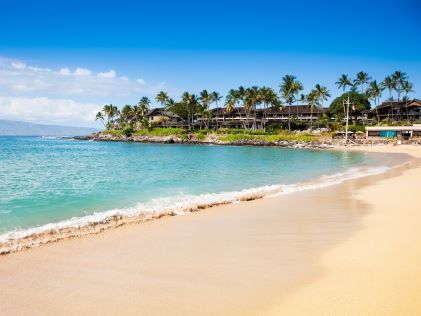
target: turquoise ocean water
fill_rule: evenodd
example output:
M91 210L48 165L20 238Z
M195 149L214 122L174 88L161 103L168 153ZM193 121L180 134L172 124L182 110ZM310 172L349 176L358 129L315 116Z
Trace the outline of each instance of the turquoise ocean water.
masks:
M222 199L236 199L241 192L256 192L275 189L284 191L299 187L297 184L323 177L326 181L356 174L358 166L374 164L373 157L367 154L264 147L202 146L127 143L112 143L27 137L0 137L0 236L12 231L19 231L52 223L60 223L74 217L83 218L93 214L99 218L108 212L117 212L134 214L144 212L158 212L163 209L182 208L189 204Z

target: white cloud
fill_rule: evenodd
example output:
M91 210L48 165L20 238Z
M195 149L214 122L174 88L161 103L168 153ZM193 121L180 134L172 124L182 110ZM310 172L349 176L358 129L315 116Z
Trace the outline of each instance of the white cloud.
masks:
M5 119L39 122L64 123L85 123L85 125L93 125L96 113L101 109L100 105L89 103L81 103L68 99L52 99L45 97L37 97L33 98L27 97L12 97L0 96L0 118Z
M134 79L124 76L118 76L115 70L96 72L84 67L59 67L55 69L40 67L18 60L4 58L0 57L0 118L38 122L47 122L68 125L77 125L81 126L96 125L95 120L96 113L104 104L112 102L120 105L117 100L121 100L121 104L126 104L130 99L134 103L141 97L145 95L151 96L166 88L164 83L149 84L142 78Z
M49 68L45 68L30 66L28 66L28 69L34 72L50 72L53 71Z
M59 74L63 75L67 76L65 75L70 75L71 73L70 69L66 67L65 68L61 68L59 71Z
M112 79L116 78L116 72L113 70L111 70L107 72L102 72L97 74L97 77L100 78L107 78Z
M21 62L15 61L17 62L12 62L11 65L13 68L18 69L24 69L26 68L26 64Z
M121 76L117 77L117 72L113 70L102 72L93 72L92 70L82 67L78 67L75 69L64 67L56 69L44 68L26 64L21 61L8 59L0 57L0 95L12 95L21 96L25 95L33 97L41 95L56 98L61 98L65 97L70 99L88 97L91 99L99 98L104 99L124 97L125 99L130 98L136 100L143 95L153 95L166 87L164 83L149 84L143 79L131 79L126 76Z
M89 69L83 68L76 68L75 72L73 73L77 76L89 76L91 75L91 71Z

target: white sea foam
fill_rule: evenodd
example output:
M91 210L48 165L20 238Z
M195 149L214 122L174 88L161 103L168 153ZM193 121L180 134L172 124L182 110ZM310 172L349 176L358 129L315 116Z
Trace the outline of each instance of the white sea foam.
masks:
M270 185L237 191L218 193L211 193L196 195L181 195L156 199L143 203L139 203L131 207L119 209L115 209L72 218L55 223L51 223L32 228L16 230L0 234L0 254L19 250L25 247L34 247L44 243L73 236L78 236L98 232L106 228L117 226L121 223L135 221L137 217L142 221L161 217L167 215L179 215L217 205L233 203L260 198L266 196L272 197L290 193L326 187L338 184L348 180L384 173L389 168L385 166L379 167L362 167L352 168L340 173L322 176L313 181L291 184Z
M282 190L269 195L270 196L278 196L284 194L302 191L327 187L342 183L345 181L359 178L367 176L375 175L383 173L390 168L385 166L379 166L381 167L361 168L352 168L340 173L338 173L331 175L324 175L315 181L302 183L292 184L282 186Z

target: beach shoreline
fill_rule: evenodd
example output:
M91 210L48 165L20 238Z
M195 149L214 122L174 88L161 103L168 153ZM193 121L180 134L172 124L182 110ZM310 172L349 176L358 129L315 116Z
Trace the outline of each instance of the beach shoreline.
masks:
M281 184L275 184L246 189L239 191L225 192L218 194L202 195L196 196L194 201L188 201L177 207L171 205L163 206L159 209L149 212L135 208L128 213L112 210L91 214L81 217L70 218L59 222L54 222L31 228L8 232L0 235L0 256L37 247L71 238L77 238L100 233L129 224L138 224L156 220L169 216L191 213L210 208L231 204L256 200L271 196L299 191L312 190L338 184L351 179L368 176L384 172L384 168L394 167L406 161L407 157L401 157L400 162L395 162L393 166L383 166L379 169L372 167L368 168L356 167L337 174L328 174L328 179L318 178L309 181L287 185ZM354 151L354 147L336 146L328 150L339 151ZM314 148L300 147L301 149L320 150L326 150L322 147Z
M352 180L330 187L298 192L282 196L256 200L245 203L224 205L187 216L176 216L139 225L129 225L91 237L70 239L31 250L0 257L0 276L4 281L0 287L0 310L2 314L29 314L30 309L35 313L74 314L96 310L106 314L120 313L131 314L176 314L193 315L198 313L212 315L223 313L228 315L247 314L254 315L263 313L276 314L287 310L289 314L302 313L293 302L297 302L297 297L289 297L322 280L331 271L319 260L332 250L351 241L370 228L365 222L365 218L375 212L375 201L361 197L361 187L371 191L380 183L393 181L402 184L410 174L413 182L414 172L419 172L420 147L410 146L378 146L372 147L349 147L345 149L387 153L394 152L411 155L411 161L386 173ZM26 305L19 305L19 297L26 297ZM297 212L286 212L286 205L290 205ZM111 306L114 300L120 301L121 306ZM102 301L111 294L115 299L108 301ZM67 311L60 309L60 304L70 307ZM412 235L419 241L420 235ZM119 256L113 255L113 250L118 252ZM71 307L70 300L76 299ZM265 210L264 215L257 210ZM281 254L275 249L283 249ZM31 282L30 288L24 285ZM100 289L105 286L103 294Z

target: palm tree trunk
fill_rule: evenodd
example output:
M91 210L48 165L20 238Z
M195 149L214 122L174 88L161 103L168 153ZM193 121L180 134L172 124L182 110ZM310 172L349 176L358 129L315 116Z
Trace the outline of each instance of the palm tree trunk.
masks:
M393 102L390 107L390 109L392 112L392 124L393 122Z
M256 130L257 129L256 126L257 128L256 123L256 107L253 112L253 130Z
M216 129L217 130L218 129L218 125L219 111L218 104L216 101L216 106L217 112L216 110L217 114L215 122L216 124L215 123Z

